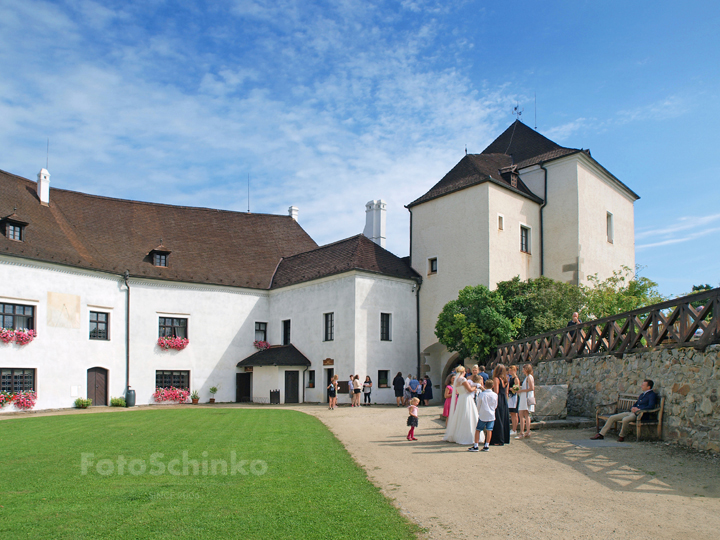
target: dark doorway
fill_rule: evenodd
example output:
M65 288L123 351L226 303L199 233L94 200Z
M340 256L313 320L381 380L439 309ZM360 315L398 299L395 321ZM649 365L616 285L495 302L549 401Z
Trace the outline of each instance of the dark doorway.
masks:
M107 406L107 369L96 367L88 369L87 374L87 398L92 400L92 405L97 406Z
M252 402L251 387L252 389L252 373L236 373L236 402Z
M285 371L285 403L299 403L299 371Z
M325 368L325 390L323 391L322 402L328 402L328 395L327 388L330 384L331 380L334 375L334 368Z

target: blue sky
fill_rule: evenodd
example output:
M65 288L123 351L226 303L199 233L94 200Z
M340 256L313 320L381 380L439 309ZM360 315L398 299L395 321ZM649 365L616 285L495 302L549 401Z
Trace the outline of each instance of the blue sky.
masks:
M408 213L404 206L431 188L467 151L479 152L513 121L512 107L519 102L525 123L539 131L562 145L592 150L592 156L642 197L636 204L636 258L665 295L681 294L700 282L720 286L720 165L717 129L720 118L720 4L716 2L513 2L344 0L330 3L307 0L217 0L212 2L3 0L0 4L0 169L33 179L46 159L46 141L49 136L51 186L113 197L245 211L247 207L247 175L251 180L251 211L286 214L289 205L300 207L300 223L321 245L359 233L364 227L364 202L381 197L388 202L388 249L401 256L408 254Z

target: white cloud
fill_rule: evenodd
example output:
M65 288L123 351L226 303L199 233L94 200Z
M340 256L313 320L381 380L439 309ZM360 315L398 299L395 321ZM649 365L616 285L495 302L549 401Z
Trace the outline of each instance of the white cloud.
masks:
M720 214L713 214L705 216L699 216L681 217L674 223L669 226L662 228L651 228L641 231L636 234L636 239L647 239L651 242L635 246L638 250L680 243L688 242L720 230L718 227L710 227L708 226L720 220Z

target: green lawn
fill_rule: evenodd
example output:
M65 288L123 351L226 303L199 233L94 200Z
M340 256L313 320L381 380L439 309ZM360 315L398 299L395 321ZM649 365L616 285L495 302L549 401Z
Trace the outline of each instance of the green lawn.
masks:
M371 483L334 436L314 417L287 410L210 409L189 408L10 419L0 422L0 532L7 538L73 539L92 538L208 538L317 539L340 538L415 538L416 527L405 520ZM218 463L213 469L212 459L227 461L227 471ZM232 469L232 451L237 465Z

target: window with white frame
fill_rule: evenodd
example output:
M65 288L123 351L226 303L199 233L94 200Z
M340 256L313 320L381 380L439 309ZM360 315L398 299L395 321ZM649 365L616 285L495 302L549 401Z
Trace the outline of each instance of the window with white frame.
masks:
M334 313L324 313L324 341L334 341Z
M267 322L255 322L255 341L267 341Z
M392 321L391 314L387 313L381 313L380 328L380 339L383 341L391 341L392 325Z
M531 254L530 246L531 248L531 228L521 225L520 230L520 248L521 252Z
M289 345L291 342L291 320L282 320L282 345Z
M438 262L436 257L428 259L428 274L436 274L438 270Z
M108 331L109 323L109 314L104 312L90 311L89 318L89 338L93 340L109 340L109 335Z
M502 214L498 214L497 217L497 222L498 230L504 230L504 217Z
M614 243L614 231L613 214L607 211L606 218L606 225L607 241L610 243Z
M34 306L5 303L0 303L0 327L7 329L20 330L34 330Z

